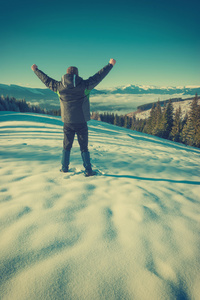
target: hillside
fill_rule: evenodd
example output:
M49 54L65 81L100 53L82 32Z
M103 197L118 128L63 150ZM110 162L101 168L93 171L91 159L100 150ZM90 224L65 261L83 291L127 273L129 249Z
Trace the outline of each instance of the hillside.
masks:
M179 107L179 106L181 107L182 117L183 118L189 111L191 107L191 105L193 98L188 98L190 99L182 99L179 101L172 101L173 106L174 110L174 114ZM137 110L136 112L132 112L127 114L127 116L132 117L133 117L134 114L136 118L141 119L147 119L150 115L150 113L151 109L144 109L144 111ZM148 104L147 103L146 107L152 106L152 103ZM198 103L200 106L200 97L198 97ZM166 101L162 101L162 105L165 102L167 103L169 100ZM154 102L154 105L156 105L156 102Z
M187 146L93 120L89 122L90 150L94 168L101 171L101 175L89 178L84 177L79 147L76 139L72 150L70 167L77 170L64 174L59 172L63 138L62 123L59 117L9 112L0 112L0 149L1 161L0 174L1 178L0 223L1 238L0 249L0 287L2 300L24 300L77 299L98 300L107 299L111 300L188 299L198 300L200 292L199 283L200 255L200 217L200 179L200 149Z

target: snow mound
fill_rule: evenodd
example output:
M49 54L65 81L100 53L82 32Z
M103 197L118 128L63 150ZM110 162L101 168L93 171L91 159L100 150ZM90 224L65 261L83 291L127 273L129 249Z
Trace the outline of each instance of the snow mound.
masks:
M94 168L100 170L103 175L85 178L82 172L83 168L78 144L76 139L71 154L71 167L77 170L67 174L59 173L63 136L61 118L42 115L0 112L0 150L1 160L0 173L1 179L0 194L0 228L1 232L0 255L0 280L1 300L16 300L85 299L89 300L116 299L136 300L157 299L199 299L200 239L199 230L200 226L200 179L200 150L151 136L96 121L89 121L90 151Z

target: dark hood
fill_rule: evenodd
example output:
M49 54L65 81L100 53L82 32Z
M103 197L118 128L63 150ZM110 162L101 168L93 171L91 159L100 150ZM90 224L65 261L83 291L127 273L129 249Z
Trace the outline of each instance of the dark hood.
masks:
M75 88L80 82L82 78L74 74L66 74L62 76L61 81L64 87L71 89L71 88Z

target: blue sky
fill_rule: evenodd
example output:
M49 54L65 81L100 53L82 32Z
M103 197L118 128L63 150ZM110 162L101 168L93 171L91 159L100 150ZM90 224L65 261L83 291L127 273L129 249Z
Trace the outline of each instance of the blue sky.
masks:
M1 0L1 8L0 25L1 30L0 83L9 84L16 84L33 87L44 87L31 69L31 65L35 63L42 70L51 77L60 80L61 76L65 73L68 66L73 65L78 66L80 76L85 79L92 75L108 63L110 58L115 58L117 63L109 75L98 87L103 88L131 84L147 84L163 86L194 85L200 85L200 24L199 19L200 1L171 0L165 1L160 0L116 1L68 1L21 1Z

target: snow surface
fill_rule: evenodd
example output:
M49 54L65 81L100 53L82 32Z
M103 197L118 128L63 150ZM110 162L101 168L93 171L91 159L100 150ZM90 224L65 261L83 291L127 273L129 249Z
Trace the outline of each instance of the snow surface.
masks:
M96 121L89 121L90 149L94 169L100 169L104 174L94 177L85 178L82 172L83 168L77 140L75 140L71 156L71 168L76 168L76 172L65 174L59 172L63 137L61 118L41 115L1 112L0 117L1 136L0 149L1 162L0 169L0 228L1 232L0 255L0 298L4 300L52 300L63 299L112 300L119 299L132 300L191 299L198 300L200 293L200 197L200 149L198 149Z

